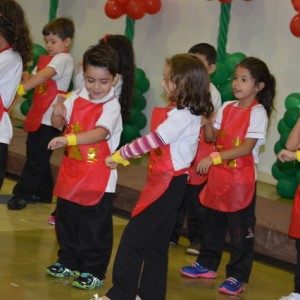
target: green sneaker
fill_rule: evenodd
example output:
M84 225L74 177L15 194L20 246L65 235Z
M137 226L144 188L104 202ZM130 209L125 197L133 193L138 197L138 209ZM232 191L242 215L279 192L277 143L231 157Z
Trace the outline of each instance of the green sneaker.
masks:
M83 289L94 289L95 287L99 287L103 286L104 281L102 280L100 280L96 277L89 273L81 273L80 276L73 280L72 285L75 287Z
M57 263L46 268L46 273L55 277L60 278L72 276L73 277L77 277L80 275L79 271L73 271L65 267L61 264L57 262Z

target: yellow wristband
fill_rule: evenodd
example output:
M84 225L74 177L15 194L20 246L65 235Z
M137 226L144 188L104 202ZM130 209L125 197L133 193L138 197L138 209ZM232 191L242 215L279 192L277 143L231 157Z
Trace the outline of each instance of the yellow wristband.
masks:
M111 156L114 161L123 165L126 166L130 164L128 160L126 160L120 155L120 151L117 151Z
M296 153L296 157L298 162L300 162L300 150L297 150Z
M64 136L67 138L67 144L68 146L72 146L77 145L77 139L75 134L69 134Z
M21 84L18 86L17 93L20 97L21 96L25 95L27 93L24 89L24 85L22 84Z
M222 164L222 160L220 155L219 152L212 152L210 155L211 158L213 162L213 165L217 165Z

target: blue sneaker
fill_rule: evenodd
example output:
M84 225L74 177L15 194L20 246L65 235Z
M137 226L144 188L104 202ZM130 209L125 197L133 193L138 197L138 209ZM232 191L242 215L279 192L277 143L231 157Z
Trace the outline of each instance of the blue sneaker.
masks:
M236 295L244 291L243 284L244 283L232 277L228 277L219 287L219 291L226 294L232 295Z
M197 262L196 261L193 265L189 266L182 267L180 270L180 272L184 275L188 277L195 278L203 278L212 279L217 277L217 273L213 271L206 268Z
M70 276L75 277L79 276L80 273L77 271L73 271L65 267L61 264L57 262L57 263L46 268L46 273L52 276L59 278L68 277Z
M99 287L103 286L104 281L102 280L100 280L96 277L89 273L81 273L79 277L73 280L72 285L75 287L88 290L89 289L94 289L95 287Z

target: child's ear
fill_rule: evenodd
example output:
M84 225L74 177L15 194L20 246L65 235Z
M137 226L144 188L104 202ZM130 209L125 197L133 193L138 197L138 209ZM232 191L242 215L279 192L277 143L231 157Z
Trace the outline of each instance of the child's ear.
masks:
M263 82L259 82L256 86L256 92L260 92L265 86L265 83Z
M114 78L113 81L112 85L115 86L117 83L120 77L121 76L117 73Z
M72 39L70 38L66 38L64 41L65 46L68 48L70 47L72 43Z
M208 70L209 74L213 74L211 73L215 72L216 68L216 64L211 64L208 66Z

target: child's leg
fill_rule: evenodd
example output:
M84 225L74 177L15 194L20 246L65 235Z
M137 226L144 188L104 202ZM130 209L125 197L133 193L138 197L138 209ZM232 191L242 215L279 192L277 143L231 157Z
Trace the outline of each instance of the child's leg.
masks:
M169 240L176 220L177 212L182 200L185 189L186 175L174 177L167 191L155 202L139 214L130 220L123 233L114 264L113 271L113 287L108 291L107 296L111 299L133 300L138 294L142 300L152 299L159 300L164 300L166 291L167 256ZM145 260L145 268L142 267ZM143 273L141 274L143 268Z
M237 212L232 213L228 213L229 230L230 238L230 260L226 268L226 273L227 277L233 277L243 282L248 282L252 267L254 251L254 238L255 220L256 222L255 213L255 202L256 196L255 193L251 204L246 208Z
M7 161L8 151L8 144L2 143L0 143L0 191L2 187L5 175Z
M298 238L296 238L295 241L296 242L297 258L295 274L294 281L295 288L295 292L300 294L300 239Z

